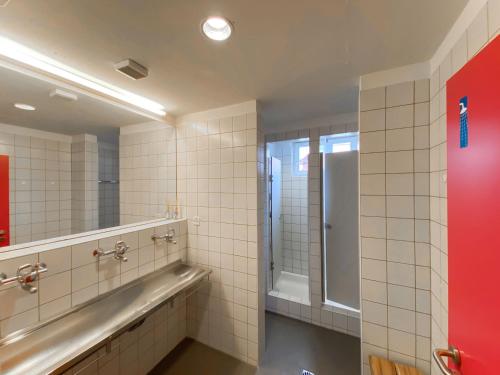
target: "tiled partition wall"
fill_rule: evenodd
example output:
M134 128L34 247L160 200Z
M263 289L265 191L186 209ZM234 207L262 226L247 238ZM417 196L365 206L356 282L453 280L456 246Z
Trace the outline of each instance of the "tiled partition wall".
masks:
M98 229L98 174L98 152L97 137L93 135L85 134L74 136L71 146L71 177L72 199L72 213L71 217L72 225L72 233L78 233Z
M309 272L310 304L300 303L272 296L266 294L266 309L274 312L317 325L355 336L360 336L360 322L358 313L336 308L324 306L321 299L320 215L320 173L319 150L319 139L321 135L337 134L358 131L358 123L346 123L348 124L325 125L320 127L293 131L282 133L266 135L266 142L271 142L302 138L309 138L310 151L308 169L308 215L309 229L308 233L309 241ZM267 207L264 217L268 218ZM269 248L266 243L266 255Z
M58 134L30 130L15 126L0 124L0 155L9 155L10 193L10 224L11 244L15 244L33 241L71 233L71 137Z
M258 214L258 186L261 161L258 157L258 115L255 101L223 109L192 115L182 119L177 126L178 175L177 192L182 211L189 223L188 262L210 267L213 272L208 287L191 297L188 302L188 331L190 336L201 342L255 365L259 358L259 351L263 349L263 306L259 297L260 276L259 267L262 234Z
M448 344L448 276L447 221L447 188L445 178L447 171L446 148L446 81L456 72L482 48L498 34L500 29L500 0L489 0L470 24L465 27L459 39L446 53L444 59L432 73L430 88L431 97L430 116L431 121L430 132L430 165L431 169L430 182L431 203L430 207L431 227L431 265L432 269L431 280L432 330L432 348L446 348ZM432 375L440 375L441 372L433 362Z
M426 374L430 373L430 256L429 203L429 80L420 80L360 92L360 204L362 315L362 343L364 374L371 374L368 365L368 355L373 354L416 366Z
M38 287L38 292L33 294L19 287L18 283L0 286L0 339L10 333L51 317L129 282L141 276L145 275L179 259L186 260L187 226L185 219L176 222L168 223L167 221L140 226L126 230L118 229L102 235L92 235L77 239L62 241L52 244L38 246L34 251L42 247L51 247L51 250L31 253L31 248L0 254L0 271L9 277L16 274L17 266L42 262L46 263L49 272L41 274L41 279L33 284ZM112 249L117 240L123 240L130 248L126 255L129 261L122 263L111 256L98 259L91 253L98 247L107 250ZM176 244L161 242L154 243L151 239L152 233L165 234L168 226L176 230ZM16 254L27 253L31 254L16 257Z
M120 144L119 148L120 158L119 162L120 172L120 224L122 225L166 216L168 206L173 211L176 205L176 129L168 125L156 123L150 123L124 127L120 128Z

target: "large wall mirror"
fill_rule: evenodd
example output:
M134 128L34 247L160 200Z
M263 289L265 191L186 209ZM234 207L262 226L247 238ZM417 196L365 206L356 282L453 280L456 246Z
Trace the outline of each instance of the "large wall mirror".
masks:
M21 244L165 217L176 203L176 157L175 128L152 120L125 108L55 83L0 66L0 252L15 249Z

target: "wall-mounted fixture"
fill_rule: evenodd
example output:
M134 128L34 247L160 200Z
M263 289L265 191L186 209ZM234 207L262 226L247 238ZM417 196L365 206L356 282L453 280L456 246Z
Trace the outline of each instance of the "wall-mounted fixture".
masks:
M174 240L175 235L175 231L173 228L169 228L166 234L162 236L154 234L151 237L152 240L155 241L159 240L163 240L170 243L174 244L178 243Z
M113 255L114 259L124 262L128 262L128 258L124 256L127 251L130 247L123 241L117 241L114 247L114 249L106 251L100 248L93 250L93 255L94 257L98 257L110 255Z
M115 70L132 79L136 80L144 78L148 76L148 69L142 65L131 59L126 59L115 64L114 66Z
M0 285L5 285L17 282L20 284L23 289L28 291L31 293L36 293L38 288L30 284L34 282L39 278L39 274L47 272L47 267L45 263L37 263L33 265L31 264L26 264L19 267L18 268L15 276L8 278L5 273L0 273Z
M37 108L33 106L28 104L22 103L16 103L15 102L14 107L21 110L30 111L35 111L36 109Z
M7 64L13 61L19 63L24 67L28 67L36 73L42 73L81 87L96 93L113 98L159 116L166 116L165 108L161 104L141 96L134 94L84 73L79 71L51 58L7 38L0 36L0 56L6 59Z
M77 101L79 97L75 94L61 89L54 89L49 93L49 97L66 101L72 102L73 101Z
M207 37L212 40L217 41L224 41L228 39L231 35L233 31L233 26L231 22L227 19L223 17L216 16L208 17L208 18L202 22L202 33Z
M195 226L200 226L201 222L201 220L200 216L193 216L193 219L192 217L191 223Z

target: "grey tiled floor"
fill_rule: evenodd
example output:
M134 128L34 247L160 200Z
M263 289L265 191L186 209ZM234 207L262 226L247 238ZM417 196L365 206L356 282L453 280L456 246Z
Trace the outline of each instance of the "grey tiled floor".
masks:
M225 354L189 339L184 341L151 372L152 375L209 375L213 374L230 375L298 375L303 368L313 371L317 375L360 375L360 341L356 338L291 319L266 312L266 351L259 370Z

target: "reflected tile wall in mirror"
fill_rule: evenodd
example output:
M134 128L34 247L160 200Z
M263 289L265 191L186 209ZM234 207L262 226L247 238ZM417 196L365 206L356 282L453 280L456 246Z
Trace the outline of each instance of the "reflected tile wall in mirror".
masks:
M156 129L148 131L129 133L124 132L120 136L120 224L127 224L166 216L168 210L172 211L176 208L177 200L176 187L177 183L176 174L176 132L174 127L165 127L161 129Z
M0 154L9 156L9 184L10 208L9 206L11 244L21 243L69 234L71 233L71 147L70 138L59 141L27 136L17 135L0 132Z

